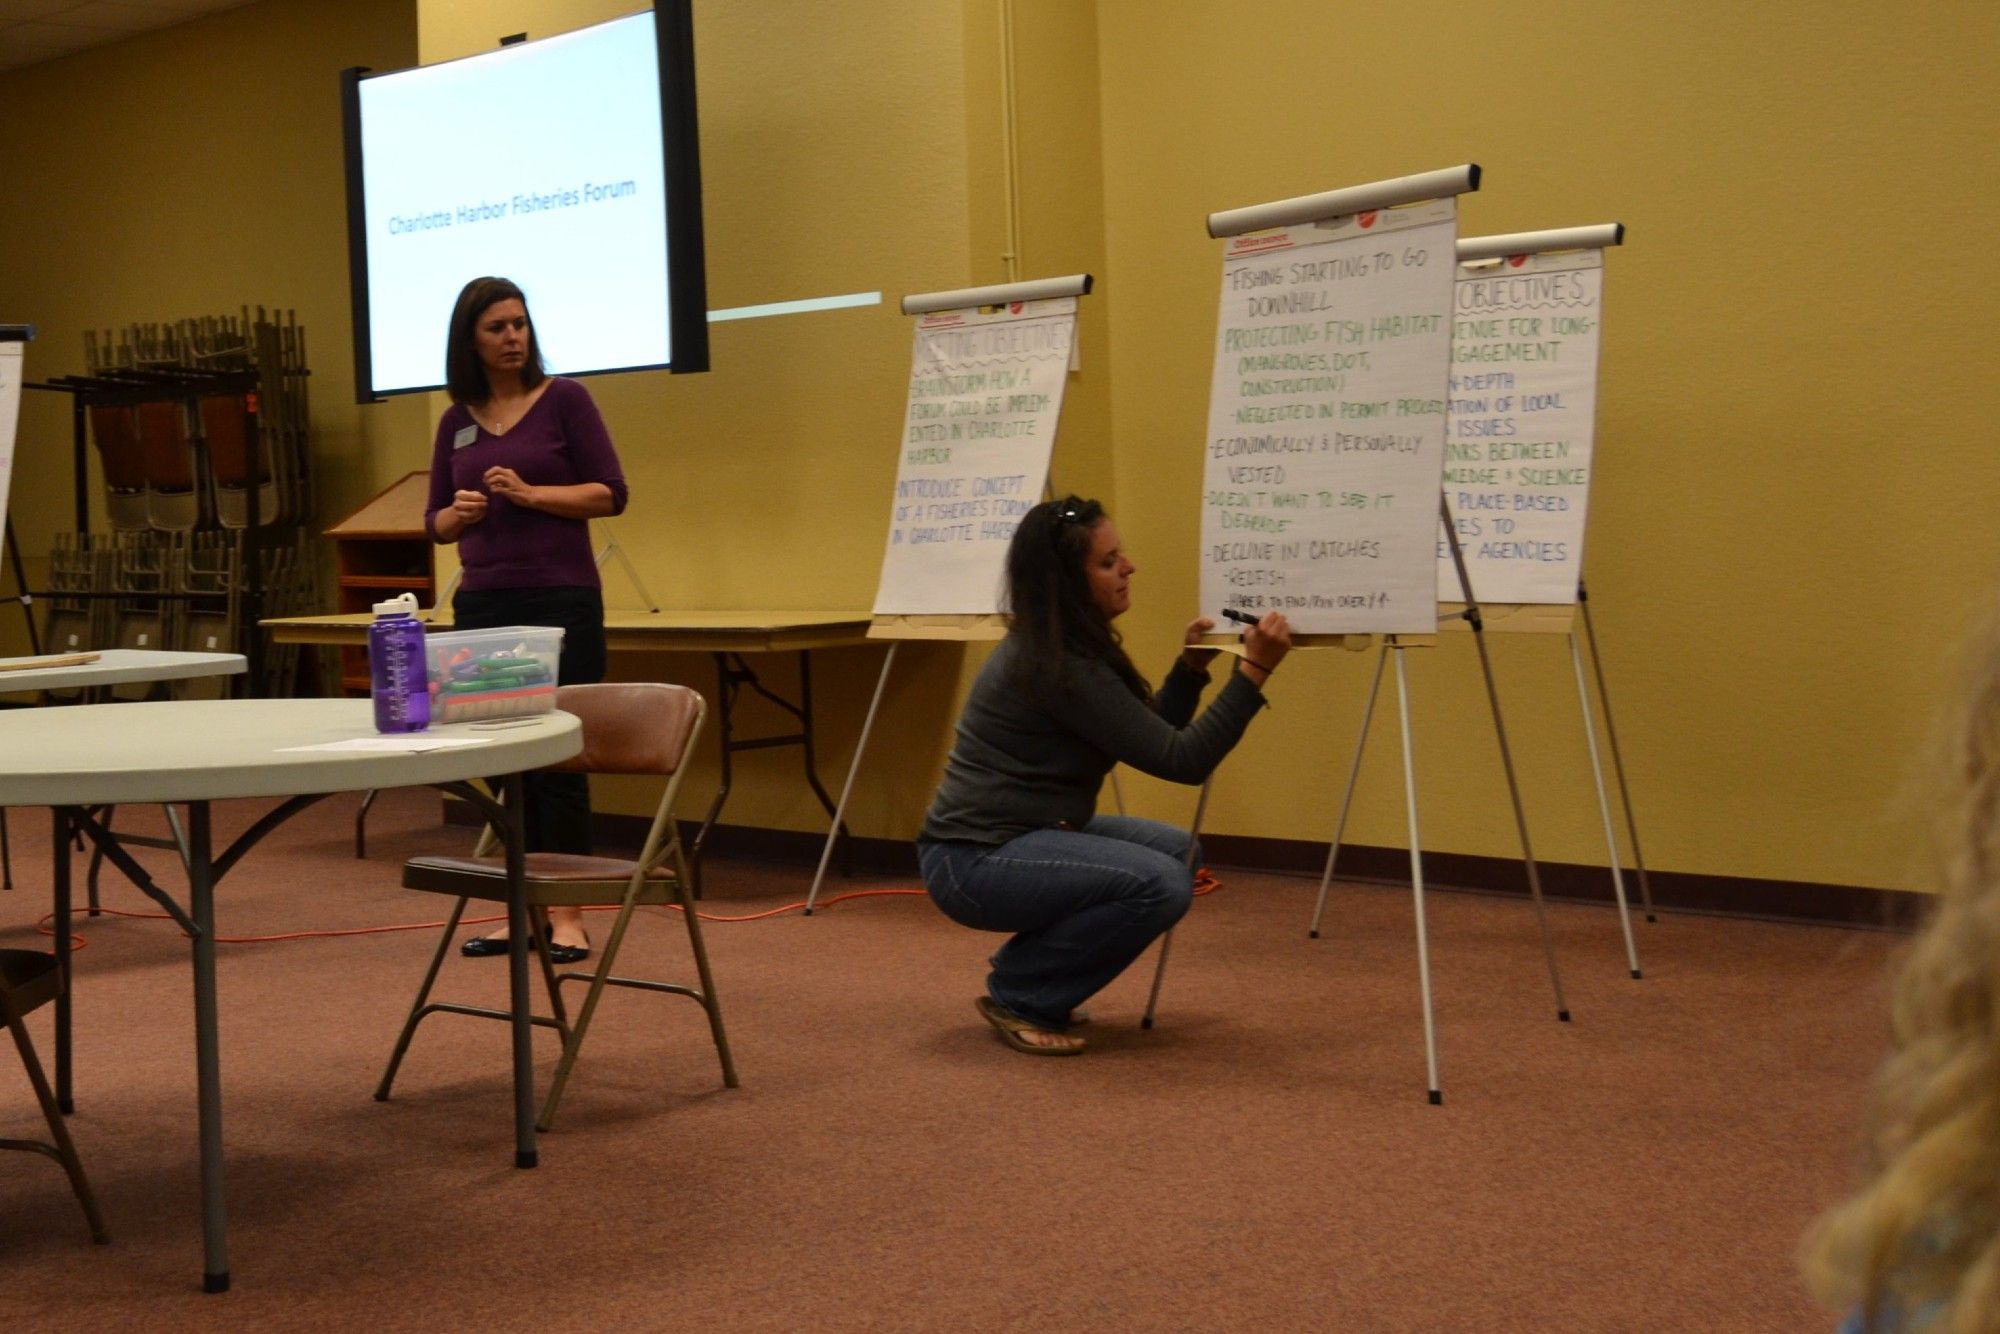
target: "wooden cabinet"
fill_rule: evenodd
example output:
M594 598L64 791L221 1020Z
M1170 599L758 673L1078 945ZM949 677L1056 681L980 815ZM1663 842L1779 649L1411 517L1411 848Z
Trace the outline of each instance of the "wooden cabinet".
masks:
M428 471L409 472L324 533L335 542L337 610L342 613L369 612L375 603L406 591L416 594L421 607L432 607L436 594L434 546L424 528L423 517L428 491ZM369 684L366 648L340 648L340 684L348 693L367 694Z

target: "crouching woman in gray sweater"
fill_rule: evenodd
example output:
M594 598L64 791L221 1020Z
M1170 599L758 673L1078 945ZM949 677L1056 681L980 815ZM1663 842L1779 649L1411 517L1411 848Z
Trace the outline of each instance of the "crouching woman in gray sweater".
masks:
M1284 616L1269 613L1245 634L1245 656L1206 710L1194 717L1214 651L1195 647L1214 624L1201 618L1188 626L1184 649L1155 694L1123 649L1112 621L1129 608L1133 565L1121 548L1117 531L1098 503L1070 497L1031 508L1013 536L1007 559L1010 631L979 674L965 705L947 767L918 842L927 892L947 917L976 929L1015 933L994 955L979 1010L1013 1049L1037 1055L1076 1055L1085 1044L1071 1029L1076 1007L1119 975L1188 910L1192 895L1188 833L1155 821L1095 813L1100 784L1117 761L1172 782L1200 784L1234 746L1263 702L1263 686L1292 645Z

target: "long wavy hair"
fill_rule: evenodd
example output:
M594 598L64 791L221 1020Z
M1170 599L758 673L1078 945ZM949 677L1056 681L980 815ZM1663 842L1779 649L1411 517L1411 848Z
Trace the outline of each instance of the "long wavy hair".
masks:
M449 324L446 354L446 389L455 404L484 404L491 396L491 385L476 346L476 329L480 318L492 304L510 299L522 301L524 313L528 310L524 293L513 281L502 277L485 276L471 280L460 291ZM522 388L532 389L548 376L533 321L529 314L527 355L520 373Z
M1909 950L1896 980L1891 1010L1892 1049L1876 1078L1867 1179L1857 1193L1822 1217L1807 1238L1801 1259L1816 1295L1836 1309L1862 1311L1866 1329L1886 1333L1919 1322L1927 1334L2000 1331L2000 620L1977 643L1973 682L1940 738L1940 892L1934 918Z
M1152 702L1152 690L1124 650L1121 637L1092 597L1086 568L1095 530L1106 518L1102 505L1073 495L1034 506L1024 515L1011 540L1006 563L1010 634L1019 645L1010 667L1010 683L1033 699L1046 700L1068 685L1078 660L1104 662L1141 701Z

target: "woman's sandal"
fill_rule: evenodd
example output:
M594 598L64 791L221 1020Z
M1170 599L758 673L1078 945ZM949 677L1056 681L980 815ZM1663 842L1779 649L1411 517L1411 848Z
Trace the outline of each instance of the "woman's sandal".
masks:
M1057 1036L1067 1036L1022 1020L1008 1012L987 996L980 996L975 1001L977 1010L995 1029L1006 1044L1013 1049L1027 1054L1047 1056L1067 1056L1079 1054L1085 1049L1081 1038L1062 1045L1043 1045L1032 1042L1024 1037L1024 1033L1047 1033Z

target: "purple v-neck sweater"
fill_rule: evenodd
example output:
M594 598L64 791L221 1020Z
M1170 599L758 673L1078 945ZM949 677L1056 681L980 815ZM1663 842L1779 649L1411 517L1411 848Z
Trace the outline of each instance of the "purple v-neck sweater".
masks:
M574 380L554 376L538 400L505 435L496 436L479 427L463 406L453 405L440 418L435 441L425 526L436 542L435 513L451 506L455 490L478 490L490 498L484 519L463 529L459 541L465 590L524 587L600 587L587 521L524 508L490 493L482 478L494 466L510 467L529 485L570 485L597 481L611 489L614 515L624 511L629 494L619 461L599 412L586 389ZM469 427L467 443L458 442Z

